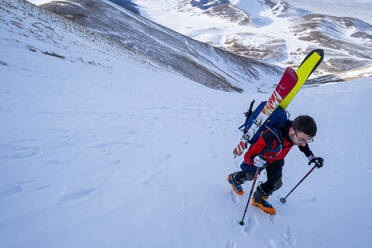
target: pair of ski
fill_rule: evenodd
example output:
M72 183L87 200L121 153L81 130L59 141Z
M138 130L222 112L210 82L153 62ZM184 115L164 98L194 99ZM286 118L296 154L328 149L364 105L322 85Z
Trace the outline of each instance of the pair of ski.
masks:
M277 107L280 106L285 110L291 101L308 78L310 75L318 66L322 62L324 55L323 49L317 49L310 52L302 62L298 69L296 71L290 67L286 68L286 69L280 81L276 87L274 91L264 107L257 117L252 125L242 136L241 140L233 151L234 156L240 156L246 148L246 142L250 140L256 133L259 129L266 121Z

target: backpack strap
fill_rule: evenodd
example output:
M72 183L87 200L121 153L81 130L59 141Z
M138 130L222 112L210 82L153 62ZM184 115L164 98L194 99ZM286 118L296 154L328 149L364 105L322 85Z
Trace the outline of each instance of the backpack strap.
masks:
M270 158L274 158L279 155L280 152L282 151L283 147L280 133L273 128L271 128L266 125L265 124L265 128L269 131L274 135L278 142L278 146L274 149L264 149L263 152L277 153L273 156L270 156Z

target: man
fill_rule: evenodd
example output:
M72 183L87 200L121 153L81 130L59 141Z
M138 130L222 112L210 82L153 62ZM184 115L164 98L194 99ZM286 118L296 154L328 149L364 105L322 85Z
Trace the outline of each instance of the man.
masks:
M279 189L282 185L282 168L284 164L284 159L293 146L297 145L301 151L305 154L309 161L309 165L313 163L319 168L323 166L323 158L314 156L308 145L312 141L316 134L317 128L315 121L310 116L304 115L300 115L293 121L288 120L276 131L267 128L262 134L256 143L253 144L244 156L244 160L240 167L242 170L229 175L227 179L237 194L241 196L244 192L241 185L246 181L253 180L257 168L260 172L265 168L267 172L267 181L257 186L257 187L252 199L252 205L260 208L270 214L276 214L275 208L267 201L269 196L275 191Z

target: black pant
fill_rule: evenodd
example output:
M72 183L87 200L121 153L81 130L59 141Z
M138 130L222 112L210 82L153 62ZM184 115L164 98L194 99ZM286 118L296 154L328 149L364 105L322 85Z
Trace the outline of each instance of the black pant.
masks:
M267 181L264 183L259 186L266 195L270 195L275 191L279 189L282 185L282 170L284 163L284 159L280 160L278 160L268 164L265 168L267 172ZM247 181L253 180L255 173L255 169L252 165L247 171L241 171L236 173L235 178L238 183L243 183Z

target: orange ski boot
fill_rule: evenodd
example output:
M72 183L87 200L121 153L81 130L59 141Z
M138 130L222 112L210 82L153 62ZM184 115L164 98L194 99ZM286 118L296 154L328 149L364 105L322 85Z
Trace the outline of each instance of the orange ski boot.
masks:
M244 191L241 185L242 184L237 183L234 176L236 174L234 173L232 174L230 174L227 178L228 181L232 187L236 194L241 195L245 194L244 193Z
M266 195L262 194L262 190L259 188L258 187L252 198L252 205L260 208L271 215L275 215L276 213L276 211L274 207L267 201L268 197L268 195Z

